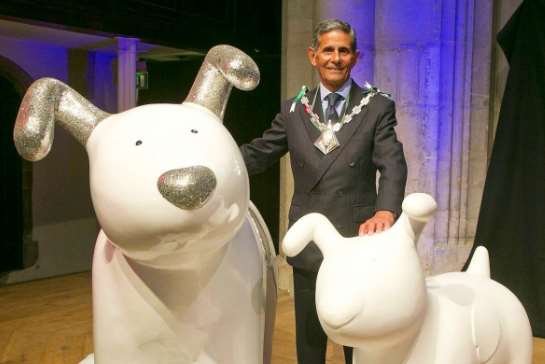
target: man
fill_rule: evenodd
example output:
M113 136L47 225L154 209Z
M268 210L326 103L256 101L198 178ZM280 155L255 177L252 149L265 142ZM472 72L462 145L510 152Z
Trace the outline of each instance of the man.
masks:
M281 111L272 122L271 128L265 131L262 137L242 146L241 150L250 175L263 171L289 151L294 179L294 192L289 214L290 225L305 214L312 212L320 212L327 216L341 233L346 236L369 234L380 232L390 227L399 213L406 180L406 165L401 144L397 139L394 129L396 124L394 103L373 87L363 89L351 79L350 73L359 56L356 46L356 36L350 25L340 20L326 20L319 23L313 32L313 45L307 49L308 59L319 75L321 85L310 91L303 90L296 98L283 103ZM287 259L294 269L294 275L297 354L299 364L316 364L325 363L327 338L318 321L315 305L315 284L317 271L322 259L321 251L313 244L309 244L297 257ZM344 348L346 363L351 363L351 348ZM377 169L380 173L378 194L376 188L376 177Z

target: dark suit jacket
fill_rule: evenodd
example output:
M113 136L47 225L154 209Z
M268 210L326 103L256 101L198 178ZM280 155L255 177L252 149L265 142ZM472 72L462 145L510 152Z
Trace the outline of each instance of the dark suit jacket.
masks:
M309 116L301 103L297 104L294 112L290 112L291 100L284 101L280 112L272 122L270 129L266 130L261 138L254 139L251 143L241 146L241 151L250 175L262 172L289 150L294 181L294 192L289 214L289 226L305 214L312 212L319 212L327 216L343 236L355 236L361 223L373 216L376 210L389 210L399 215L405 187L407 169L402 146L397 139L394 129L396 123L394 102L379 94L372 98L367 106L336 134L341 146L324 156L313 144L321 133L311 124ZM298 268L317 271L321 262L322 254L313 242L294 258L288 258L288 262ZM353 107L359 104L366 92L353 81L346 113L350 113ZM319 115L323 114L318 90L314 112ZM307 96L311 103L317 90L308 91ZM376 170L380 172L378 195L376 188Z

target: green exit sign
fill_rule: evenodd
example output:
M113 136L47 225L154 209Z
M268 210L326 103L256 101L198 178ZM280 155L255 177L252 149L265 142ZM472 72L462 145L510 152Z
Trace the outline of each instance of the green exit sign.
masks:
M148 72L144 71L139 71L137 72L136 73L136 88L140 90L147 90L149 87L149 77Z

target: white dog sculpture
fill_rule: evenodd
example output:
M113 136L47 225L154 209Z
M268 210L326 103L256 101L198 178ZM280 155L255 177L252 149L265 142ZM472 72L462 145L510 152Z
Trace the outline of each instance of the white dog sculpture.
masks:
M217 46L210 50L185 102L179 105L161 104L141 106L112 116L97 108L65 84L53 79L41 79L31 85L22 102L14 131L14 139L19 153L28 160L39 160L47 154L52 144L55 121L63 126L86 148L90 162L90 182L93 204L102 229L96 243L93 261L93 305L95 354L88 357L86 363L148 364L153 363L244 364L269 363L276 296L274 251L267 228L256 209L250 204L248 175L237 145L221 122L232 85L243 90L253 89L259 83L259 71L252 59L237 49L229 46Z
M488 253L484 247L477 248L467 272L452 272L425 279L415 247L415 242L428 219L433 215L437 204L427 194L411 194L403 202L403 213L391 229L376 235L351 238L343 238L322 214L310 214L303 217L293 225L284 238L283 247L287 255L296 255L313 239L325 255L316 281L316 303L319 319L327 335L337 343L354 347L353 364L530 364L532 360L532 335L526 312L516 297L503 286L490 279Z

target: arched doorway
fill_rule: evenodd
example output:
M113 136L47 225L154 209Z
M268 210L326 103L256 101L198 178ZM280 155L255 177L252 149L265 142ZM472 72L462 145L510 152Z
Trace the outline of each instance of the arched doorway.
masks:
M31 164L21 159L17 153L12 140L13 126L22 96L32 81L30 76L10 60L0 56L0 182L0 226L4 227L0 236L0 272L23 268L32 264L38 256L31 239L32 223L32 168Z

